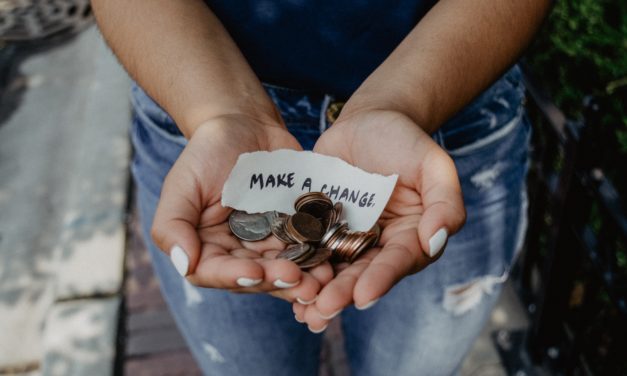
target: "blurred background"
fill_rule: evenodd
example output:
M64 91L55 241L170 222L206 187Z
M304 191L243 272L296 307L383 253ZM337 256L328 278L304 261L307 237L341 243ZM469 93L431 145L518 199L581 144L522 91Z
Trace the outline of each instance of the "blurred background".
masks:
M163 302L139 233L128 166L132 152L128 138L131 110L128 94L131 82L103 42L95 26L88 0L0 0L0 375L197 375L198 371ZM462 366L461 375L627 375L627 124L627 2L616 0L559 0L523 60L527 90L527 107L534 129L531 172L529 176L530 220L524 250L489 322ZM334 321L325 335L321 375L347 375L339 326Z

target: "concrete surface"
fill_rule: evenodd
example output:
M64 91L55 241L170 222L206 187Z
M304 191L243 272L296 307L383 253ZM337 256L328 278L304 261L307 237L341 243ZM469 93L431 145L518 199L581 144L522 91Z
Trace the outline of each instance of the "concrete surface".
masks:
M491 335L495 332L501 330L513 330L527 328L529 324L524 308L520 303L517 297L513 287L509 282L506 282L503 289L496 306L492 313L490 320L484 328L474 344L462 365L461 372L461 376L507 376L507 373L502 364Z
M93 26L74 39L44 51L31 54L19 64L19 74L13 78L4 97L0 131L0 374L20 372L35 374L41 371L43 362L49 365L44 374L85 374L81 370L90 369L89 375L108 374L111 368L93 367L97 364L112 364L123 267L126 203L130 149L127 135L130 113L128 97L129 80L105 46ZM82 343L82 351L59 353L59 345Z

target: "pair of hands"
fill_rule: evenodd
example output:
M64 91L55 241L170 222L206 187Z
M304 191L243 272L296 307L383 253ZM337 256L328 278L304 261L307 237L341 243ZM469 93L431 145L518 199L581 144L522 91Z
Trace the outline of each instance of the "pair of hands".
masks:
M308 271L302 271L291 261L273 259L285 245L273 237L257 242L241 241L231 234L227 222L231 210L220 205L222 187L240 153L264 150L290 149L301 150L300 145L282 124L267 124L245 116L233 115L210 120L199 127L165 179L152 230L152 236L158 246L169 253L179 272L197 286L226 289L236 292L251 293L265 292L292 302L296 319L307 324L314 333L325 329L329 320L351 304L362 309L368 308L405 276L419 271L439 257L448 237L464 224L465 215L460 186L453 160L424 131L409 118L398 112L377 110L357 113L341 118L320 137L314 148L315 152L340 158L367 171L386 175L397 173L400 178L379 222L382 232L379 244L352 264L331 265L327 262Z

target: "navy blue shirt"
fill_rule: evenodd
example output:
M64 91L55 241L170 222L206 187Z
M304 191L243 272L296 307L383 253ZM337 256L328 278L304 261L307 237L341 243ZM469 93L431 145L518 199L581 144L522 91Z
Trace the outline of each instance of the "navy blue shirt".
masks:
M265 82L288 87L335 94L346 99L376 67L382 63L437 0L355 0L351 1L305 0L205 0L227 29L260 79Z

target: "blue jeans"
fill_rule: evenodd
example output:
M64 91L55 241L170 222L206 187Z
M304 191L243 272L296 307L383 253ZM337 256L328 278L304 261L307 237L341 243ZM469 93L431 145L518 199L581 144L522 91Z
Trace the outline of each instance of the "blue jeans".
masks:
M351 372L356 375L450 375L457 371L463 358L487 320L521 243L526 225L526 200L525 181L530 130L522 105L524 92L516 66L472 103L441 127L432 137L454 158L461 182L467 213L467 223L460 232L450 238L446 250L440 259L423 271L403 279L371 309L364 311L348 308L341 313L342 325ZM132 96L135 108L132 135L135 151L132 169L137 188L143 231L163 293L177 323L203 372L208 375L317 375L321 337L295 321L290 303L263 294L245 295L192 286L176 272L168 257L153 244L149 234L163 180L186 143L172 119L138 87L134 87ZM324 113L332 98L328 95L316 95L267 85L266 89L280 111L289 129L306 148L311 148L320 134L329 126Z

